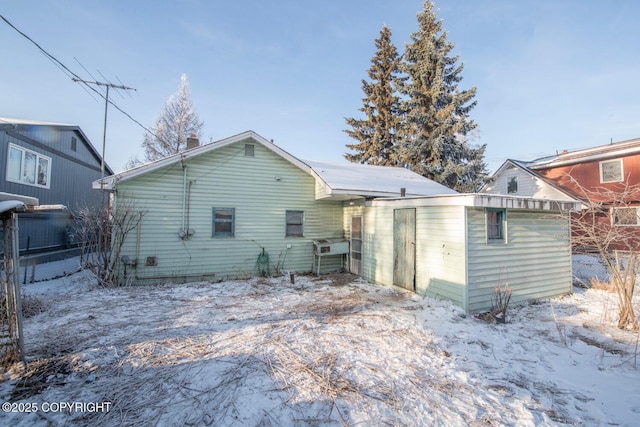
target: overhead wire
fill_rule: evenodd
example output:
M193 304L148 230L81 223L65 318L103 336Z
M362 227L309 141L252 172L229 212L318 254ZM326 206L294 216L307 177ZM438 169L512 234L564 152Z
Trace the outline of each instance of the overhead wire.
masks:
M44 49L44 48L30 37L15 26L6 18L0 13L0 18L8 25L26 39L37 47L41 53L56 65L66 76L79 83L84 87L95 93L105 100L124 115L139 126L148 133L156 138L160 141L167 143L153 131L149 129L121 108L110 99L107 99L105 95L89 84L83 79L55 57ZM90 76L92 74L85 69Z

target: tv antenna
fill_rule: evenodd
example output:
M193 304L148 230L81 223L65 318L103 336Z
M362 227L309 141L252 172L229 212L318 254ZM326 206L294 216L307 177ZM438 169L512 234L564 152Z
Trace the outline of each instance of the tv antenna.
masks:
M128 91L132 90L134 91L137 89L122 85L117 85L109 82L91 81L85 80L75 77L71 79L75 82L80 82L85 84L89 84L98 86L102 86L106 87L105 104L104 120L103 137L102 147L101 166L101 182L100 187L102 192L104 189L105 159L106 140L107 124L107 120L109 100L109 92L110 88L119 89Z

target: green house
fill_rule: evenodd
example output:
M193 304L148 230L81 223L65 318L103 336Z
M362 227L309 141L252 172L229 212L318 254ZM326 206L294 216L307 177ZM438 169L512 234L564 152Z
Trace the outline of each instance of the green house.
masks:
M349 209L351 220L362 239L362 255L361 276L372 283L392 284L435 298L448 299L472 313L491 310L496 287L508 286L513 292L511 302L516 303L566 294L572 292L572 271L568 211L578 208L577 203L479 194L457 194L425 197L380 199L363 202L360 206Z
M140 284L167 281L218 280L280 274L289 271L320 274L340 270L349 271L375 283L401 286L421 294L450 299L470 311L482 311L490 307L492 291L499 282L510 282L516 301L564 294L571 291L571 255L568 244L568 222L560 213L572 208L572 204L504 196L463 195L403 168L300 160L254 132L250 131L212 143L193 147L181 153L94 182L94 188L112 192L114 210L128 210L138 216L137 226L127 234L120 255L119 272L123 281Z

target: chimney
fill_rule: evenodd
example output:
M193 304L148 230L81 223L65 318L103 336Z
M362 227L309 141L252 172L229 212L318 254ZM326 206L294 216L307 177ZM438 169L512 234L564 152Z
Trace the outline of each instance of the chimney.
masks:
M186 149L188 150L199 146L199 140L196 134L192 133L187 139Z

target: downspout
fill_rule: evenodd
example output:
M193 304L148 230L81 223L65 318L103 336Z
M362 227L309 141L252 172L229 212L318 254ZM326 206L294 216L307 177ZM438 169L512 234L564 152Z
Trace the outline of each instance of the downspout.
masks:
M469 220L468 209L469 209L466 205L463 209L463 217L464 225L463 229L464 249L464 276L465 284L463 288L463 309L469 314L469 289L470 285L469 280L469 229Z
M187 190L187 167L184 163L184 159L181 159L181 163L183 170L183 184L182 207L182 217L181 228L179 232L179 238L185 240L188 236L188 232L185 228L186 213L186 209L187 197L186 198Z

